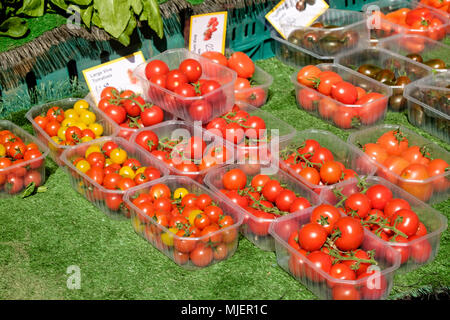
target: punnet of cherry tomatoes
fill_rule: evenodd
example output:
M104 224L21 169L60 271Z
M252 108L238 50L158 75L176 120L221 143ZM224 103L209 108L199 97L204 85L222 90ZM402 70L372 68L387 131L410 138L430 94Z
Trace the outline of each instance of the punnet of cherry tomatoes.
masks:
M234 162L234 145L225 141L221 138L211 134L201 127L195 127L191 124L183 121L168 121L161 124L147 128L141 129L134 133L129 142L136 144L144 149L150 154L167 167L173 175L183 175L192 178L201 184L203 182L203 178L210 168L219 165L229 164Z
M392 286L394 271L398 269L400 257L394 249L377 237L366 231L357 219L342 215L337 208L329 204L322 204L276 220L270 227L270 234L275 238L277 261L280 266L303 284L321 299L346 300L362 300L383 299L387 297Z
M291 76L291 80L294 85L298 107L342 129L356 129L373 125L383 120L386 114L389 96L392 96L392 89L385 85L368 78L360 75L352 70L337 64L321 64L317 65L308 65L303 67Z
M33 107L27 112L26 117L32 124L35 134L40 141L49 147L51 158L59 165L63 165L59 158L61 153L69 147L94 140L103 136L113 136L117 134L115 123L102 112L97 110L89 104L89 102L83 99L79 99L69 98Z
M27 188L33 190L37 187L41 186L45 181L45 158L50 151L40 141L9 121L5 120L0 120L0 198L7 197L18 193Z
M186 49L182 48L168 50L154 57L148 61L138 66L133 73L143 89L143 94L146 101L151 101L165 110L186 121L195 122L193 121L206 122L230 110L234 103L234 84L237 76L234 71Z
M427 65L419 63L413 60L380 47L370 47L353 50L345 55L340 55L335 58L335 62L344 66L355 69L359 73L367 76L378 82L389 86L392 90L392 95L389 99L388 105L390 111L403 111L406 107L406 100L403 95L403 91L408 84L431 74L433 69Z
M341 185L341 187L321 195L321 200L334 204L335 208L339 209L340 213L354 218L359 221L364 228L374 234L400 253L400 258L401 267L398 272L408 272L433 261L438 251L441 234L447 227L447 219L436 210L389 182L380 177L366 177L356 182L349 181ZM328 224L332 223L332 218L328 218Z
M450 192L450 173L449 169L450 153L427 139L401 126L390 125L384 124L349 135L348 142L362 149L360 161L360 165L368 167L375 166L377 175L397 185L420 200L433 204L448 199Z
M130 211L124 206L123 197L126 191L148 182L159 179L169 174L169 170L139 148L122 138L113 137L105 137L98 140L78 145L63 151L61 157L74 189L95 205L106 214L113 218L130 217Z
M350 179L355 179L360 175L374 174L376 170L375 166L360 168L359 163L360 155L355 147L345 142L330 132L313 129L301 131L296 133L295 137L288 141L288 146L280 150L279 155L280 157L279 162L280 168L319 194L326 189L338 188L341 183Z
M255 107L260 107L265 104L268 96L268 90L273 81L273 77L262 69L255 65L248 55L243 52L234 52L228 51L226 56L219 52L213 51L207 51L200 54L204 57L208 58L217 63L234 70L237 74L237 78L234 85L234 93L235 101L241 101L249 104Z
M247 162L251 161L263 163L267 163L271 161L271 151L272 147L278 148L284 146L287 140L295 134L295 129L290 125L263 110L242 102L237 102L230 111L214 119L202 126L209 132L220 137L236 146L236 158L238 162L244 161Z
M398 33L413 34L417 34L439 41L443 40L446 35L446 30L449 25L448 16L437 10L426 7L414 0L410 1L398 1L391 6L389 2L377 1L370 5L379 5L379 10L367 13L373 16L371 20L372 25L370 29L372 39L378 39L388 37ZM374 25L379 21L379 26Z
M175 176L169 176L164 179L144 184L126 194L125 199L126 206L131 210L131 220L134 230L141 236L176 263L186 269L199 269L224 260L232 256L237 248L239 236L239 228L244 218L228 203L206 188L187 177Z
M255 164L236 164L213 169L205 176L205 182L208 187L230 203L244 216L241 231L247 239L263 250L274 251L274 240L269 234L269 226L276 219L284 215L303 210L317 203L319 197L307 187L277 168L269 164L265 165Z
M124 90L120 91L116 88L111 86L103 89L97 107L118 125L120 126L118 136L128 140L135 131L141 128L155 125L167 120L171 120L175 118L172 114L163 111L159 106L146 102L142 96L142 95L131 90Z
M440 13L446 15L449 19L450 17L450 0L420 0L420 3L421 5L436 9L440 11Z

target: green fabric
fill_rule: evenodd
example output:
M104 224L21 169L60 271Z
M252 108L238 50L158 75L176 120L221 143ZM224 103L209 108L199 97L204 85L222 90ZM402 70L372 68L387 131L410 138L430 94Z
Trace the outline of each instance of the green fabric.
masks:
M70 187L68 175L52 161L47 160L47 192L36 194L25 199L15 197L0 200L0 299L317 299L313 294L277 265L275 253L261 251L242 236L236 253L230 259L199 271L186 271L178 266L134 233L129 221L116 221L110 219ZM274 58L256 62L275 77L270 92L269 102L263 108L300 130L313 127L328 130L345 139L348 134L296 108L293 85L287 84L287 80L294 70L284 65ZM398 298L449 286L449 271L450 235L447 230L442 236L440 250L434 262L405 275L396 275L390 298ZM69 290L66 286L67 277L66 270L71 264L81 267L81 290ZM406 115L388 112L386 122L405 125L449 150L449 146L408 124ZM23 119L23 111L7 117L31 132L32 127ZM450 200L434 206L449 218L450 214Z

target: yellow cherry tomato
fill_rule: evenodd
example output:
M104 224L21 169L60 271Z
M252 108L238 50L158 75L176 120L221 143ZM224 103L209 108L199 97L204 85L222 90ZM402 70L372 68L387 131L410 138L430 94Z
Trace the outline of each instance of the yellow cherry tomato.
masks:
M138 168L135 172L135 176L139 174L144 173L147 167L142 167Z
M174 199L181 199L190 192L187 189L183 188L179 188L175 190L173 195Z
M79 114L79 121L87 125L89 125L95 123L96 119L96 114L91 111L86 110L82 110Z
M65 141L66 139L65 135L67 128L62 126L58 129L57 135L61 140Z
M99 137L103 135L104 129L102 125L98 123L93 123L88 125L88 128L92 130L96 136L97 137Z
M119 175L121 175L123 177L134 179L135 175L135 173L131 167L127 166L123 166L119 171Z
M105 161L105 167L109 166L109 165L113 164L112 160L109 158L108 157Z
M127 155L126 151L120 148L114 148L110 153L110 157L113 162L119 164L123 164L127 159Z
M3 144L0 144L0 157L4 157L6 153L6 150Z
M72 109L67 109L64 113L64 118L68 120L71 120L78 121L79 116L78 112L74 109L70 108Z
M198 209L194 210L192 210L189 214L189 215L188 219L191 225L194 225L195 221L195 219L199 214L203 213L203 211Z
M85 152L85 158L87 158L88 157L90 153L97 152L101 152L101 149L99 145L94 145L96 144L89 146Z
M79 113L83 110L88 110L89 108L89 104L86 100L80 99L82 100L79 100L74 104L73 109L78 113Z
M55 144L59 145L64 141L62 140L58 137L58 136L55 136L51 137L51 138ZM58 147L51 143L49 143L48 146L52 151L57 151Z
M85 136L81 138L81 141L82 143L92 141L93 139L93 138L89 136Z
M145 228L145 224L142 223L138 217L139 216L134 216L132 220L132 224L134 228L137 233L143 233Z
M86 126L88 125L82 122L77 122L73 125L79 128L81 130L87 129L88 127Z
M61 123L61 127L63 127L67 128L71 126L76 126L74 125L78 122L77 121L76 119L64 119Z
M177 233L178 231L178 229L176 228L168 228L169 232L164 232L161 236L161 238L162 242L168 246L173 246L173 235Z
M78 170L84 173L86 173L91 167L88 161L86 160L81 160L77 162L76 167Z

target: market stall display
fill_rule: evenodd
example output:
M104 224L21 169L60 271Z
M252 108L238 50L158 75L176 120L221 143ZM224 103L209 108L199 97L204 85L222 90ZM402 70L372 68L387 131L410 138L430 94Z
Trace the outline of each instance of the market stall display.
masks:
M93 267L88 258L102 256L102 268L116 268L113 285L102 291L101 296L109 297L115 284L123 297L180 297L179 291L189 290L190 297L224 298L283 297L344 300L387 299L409 293L402 279L394 281L394 273L428 274L437 279L421 278L414 287L438 283L445 275L447 218L450 181L447 131L448 73L448 22L439 19L438 8L444 17L446 3L433 10L431 1L384 0L381 29L370 31L379 39L376 47L371 46L364 13L330 9L309 28L294 27L287 40L272 31L271 43L278 59L253 62L254 53L263 49L195 54L183 48L167 50L153 56L135 70L129 81L139 80L142 96L130 90L119 91L108 84L97 107L85 91L83 100L73 98L39 105L26 113L31 126L14 117L26 131L33 128L37 138L32 140L17 127L0 123L0 199L0 212L8 212L5 227L8 237L16 224L31 234L34 243L44 234L47 243L38 243L33 268L53 272L46 262L57 247L57 267L68 261L58 254L67 252L67 243L77 243L83 256L89 246L85 268ZM93 209L114 218L132 218L126 223L139 237L104 217L100 225L91 214ZM217 272L232 269L241 278L218 282ZM33 202L33 217L8 213L16 202L26 214ZM215 289L205 294L195 278L206 280ZM66 206L60 215L60 203L54 203L49 221L48 206L56 197ZM248 294L245 286L255 279L256 294ZM245 35L258 29L245 19ZM76 83L77 64L68 73ZM337 7L360 7L358 0ZM163 294L152 289L162 284L168 288ZM57 165L43 161L48 152ZM86 269L97 282L98 270ZM388 105L393 112L408 109L409 125L405 113L388 112ZM142 282L153 284L144 292L140 289ZM157 270L170 270L155 279ZM73 297L87 297L86 293L74 292ZM121 40L126 41L132 25ZM46 183L53 187L36 189ZM96 287L91 295L100 296ZM256 44L249 40L246 48Z

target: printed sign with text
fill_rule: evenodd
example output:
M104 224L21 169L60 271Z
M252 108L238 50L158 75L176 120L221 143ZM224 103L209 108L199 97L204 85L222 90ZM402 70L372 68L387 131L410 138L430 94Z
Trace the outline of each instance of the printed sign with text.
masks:
M283 38L286 39L292 30L301 27L305 27L309 26L329 8L329 5L323 0L305 1L300 8L298 5L299 0L282 0L270 11L266 15L265 17L268 21Z
M99 102L102 90L106 87L112 86L120 90L132 90L137 93L141 93L142 90L137 81L132 75L135 68L140 64L145 62L145 59L141 51L139 51L130 55L113 60L82 71L91 94L96 104Z
M200 54L207 51L217 51L223 53L225 52L226 31L227 21L227 12L217 12L191 16L190 23L189 46L189 50L195 53Z

